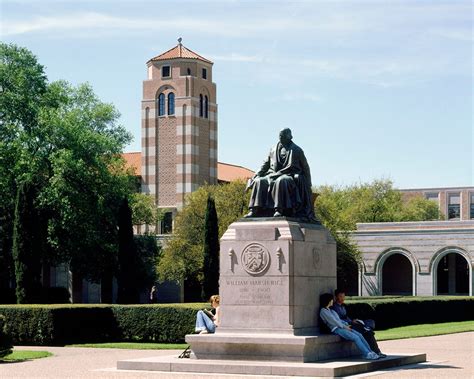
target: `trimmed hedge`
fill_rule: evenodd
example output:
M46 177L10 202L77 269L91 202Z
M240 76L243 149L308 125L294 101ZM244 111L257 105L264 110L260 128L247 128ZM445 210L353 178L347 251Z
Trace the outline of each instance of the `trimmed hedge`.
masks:
M376 329L381 330L396 327L410 325L449 322L474 320L474 298L467 296L451 297L453 296L445 296L443 297L405 297L379 298L371 299L365 298L361 299L353 298L347 301L347 309L349 317L353 318L368 319L374 319L376 322Z
M191 304L122 305L0 305L0 313L6 317L8 328L14 344L59 345L74 343L127 341L170 343L183 342L185 335L194 332L196 312L208 304ZM352 299L347 301L349 315L360 319L370 318L374 319L379 330L398 326L455 321L472 320L474 313L474 297L469 297L404 297L400 298Z
M176 343L184 341L185 335L194 332L195 320L197 311L203 308L204 304L129 305L104 305L0 305L0 312L6 317L14 344L51 345L60 345L74 343L117 341L163 342Z

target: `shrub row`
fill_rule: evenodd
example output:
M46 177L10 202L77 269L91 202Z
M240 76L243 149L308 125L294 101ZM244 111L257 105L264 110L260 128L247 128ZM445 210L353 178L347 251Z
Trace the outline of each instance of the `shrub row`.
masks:
M355 298L347 301L347 309L349 317L364 319L374 319L376 322L376 329L381 330L400 326L424 324L473 320L474 311L474 298L466 296L460 297L447 297L410 297L390 298L386 299L382 298L370 299L365 298L359 300Z
M0 313L6 317L8 331L15 344L60 345L70 343L120 341L162 342L183 342L185 335L193 332L197 311L205 306L204 304L160 304L156 305L0 305ZM474 297L422 298L414 297L412 298L402 298L349 300L347 304L349 316L363 319L370 318L376 320L377 330L407 325L471 320L474 313Z
M72 343L116 341L167 342L183 342L185 335L194 331L195 320L197 311L203 308L203 304L169 304L165 305L31 305L0 305L0 314L5 315L8 332L12 337L14 344L51 345L60 345Z

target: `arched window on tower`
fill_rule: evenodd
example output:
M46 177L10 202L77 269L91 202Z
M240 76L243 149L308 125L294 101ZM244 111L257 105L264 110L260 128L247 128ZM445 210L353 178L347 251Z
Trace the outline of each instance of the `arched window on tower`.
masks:
M165 114L165 95L162 93L160 93L158 97L158 116L164 116Z
M208 101L208 97L206 94L205 98L204 107L204 117L207 118L208 118L209 114L209 106Z
M175 96L172 92L168 94L168 115L174 115L175 113Z
M204 114L203 109L204 106L203 101L203 96L201 93L200 95L199 114L200 117L203 117Z

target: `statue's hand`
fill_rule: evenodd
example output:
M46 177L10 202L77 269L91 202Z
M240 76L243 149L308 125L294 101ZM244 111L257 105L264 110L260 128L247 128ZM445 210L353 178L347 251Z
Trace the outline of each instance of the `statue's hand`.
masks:
M254 183L254 178L256 177L248 179L247 184L245 190L246 191L250 189L250 187L251 189Z

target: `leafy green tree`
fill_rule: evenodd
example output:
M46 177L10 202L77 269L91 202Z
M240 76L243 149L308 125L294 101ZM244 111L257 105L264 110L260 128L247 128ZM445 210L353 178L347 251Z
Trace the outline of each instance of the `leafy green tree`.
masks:
M135 235L134 238L139 260L139 264L136 270L137 279L136 284L139 289L148 289L156 282L157 278L156 268L160 254L160 248L157 243L155 236L151 235Z
M82 85L75 88L63 82L57 82L50 86L56 97L65 99L57 107L42 110L40 126L44 126L44 144L49 143L50 148L44 159L49 169L47 182L41 189L38 203L52 214L48 227L48 240L53 248L52 262L69 262L73 271L92 281L98 281L106 274L116 271L118 245L117 224L118 210L122 200L133 192L133 180L125 170L119 154L131 137L117 122L119 115L112 105L103 103L95 96L89 85Z
M30 51L12 45L0 44L0 83L2 90L0 101L0 216L1 223L0 261L11 262L12 239L15 208L14 195L22 183L29 183L34 189L31 212L38 215L35 253L45 264L69 263L73 271L90 280L97 281L116 272L118 244L117 219L121 200L134 192L134 180L125 169L120 154L131 139L130 135L117 121L120 115L112 105L101 102L93 92L89 85L72 86L64 82L48 83L42 67ZM12 273L0 272L0 278L11 278Z
M25 135L33 135L38 125L38 114L42 104L42 100L47 90L47 82L43 67L37 61L33 54L26 49L11 45L0 43L0 86L1 90L0 103L0 302L11 302L9 291L9 282L14 278L14 268L12 255L13 237L13 224L15 208L15 197L18 187L18 182L23 180L26 173L22 171L19 164L20 158L25 156L22 151L28 146L34 150L34 138L24 138Z
M354 287L354 283L357 283L357 266L360 262L361 258L356 245L351 239L351 232L356 230L356 223L381 222L416 221L434 220L442 218L436 204L421 197L413 198L405 201L401 193L393 188L393 183L388 180L376 180L371 183L355 184L347 187L323 186L316 189L318 195L315 209L318 219L331 231L337 242L338 262L338 286L344 288Z
M157 207L152 196L146 194L140 193L133 193L130 198L130 205L132 212L132 219L133 225L155 225L163 219L165 211Z
M437 204L420 195L404 199L402 208L398 215L397 214L396 220L400 222L407 221L422 221L437 220L441 220L445 218L444 214L441 212Z
M174 225L174 232L171 238L163 248L158 265L158 276L160 280L172 280L176 281L185 280L196 280L202 284L203 280L203 274L205 223L205 218L208 196L213 196L215 203L219 228L219 239L227 229L230 224L244 215L247 211L249 196L245 191L245 183L241 181L235 181L228 184L211 185L203 186L187 196L185 205L181 211L177 214Z
M119 268L117 277L118 287L118 303L126 304L133 303L138 303L139 299L139 294L136 281L137 275L136 269L138 265L138 256L133 234L132 213L127 198L124 198L119 209L118 227L119 229L119 245L118 258Z
M34 189L29 183L22 183L18 189L16 198L15 215L13 235L13 256L15 264L16 292L17 302L20 304L38 302L41 289L40 279L41 271L41 257L36 249L35 230L38 220L34 205Z
M218 294L219 290L219 253L220 249L219 245L218 222L217 214L214 200L209 194L208 196L205 217L205 224L204 247L203 278L202 299L205 301L209 299L212 295Z

